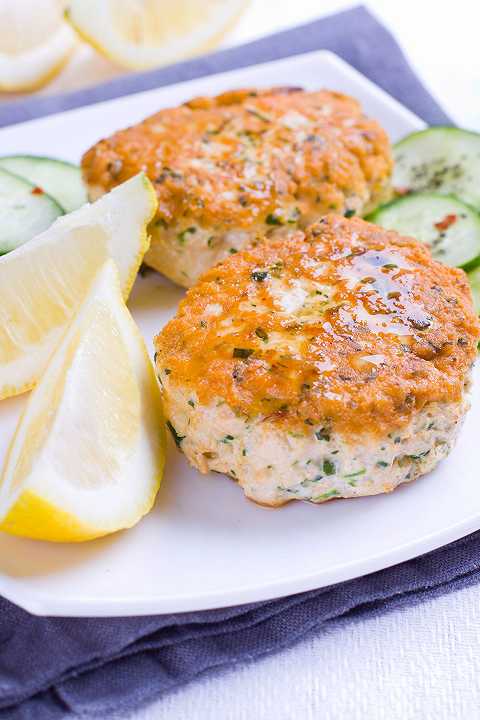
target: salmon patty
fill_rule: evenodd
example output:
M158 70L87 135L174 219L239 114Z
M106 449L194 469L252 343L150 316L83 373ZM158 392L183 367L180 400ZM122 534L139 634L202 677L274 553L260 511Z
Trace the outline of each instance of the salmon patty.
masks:
M146 258L147 263L180 285L190 288L203 272L227 256L240 250L257 237L277 235L287 229L303 228L327 212L364 215L389 197L392 166L389 139L377 122L365 116L358 102L348 96L326 90L308 93L296 88L274 88L267 90L236 90L211 98L198 98L179 107L164 110L136 125L99 142L84 155L82 162L83 175L92 200L141 171L146 173L155 186L159 202L157 215L150 228L152 243Z
M247 496L258 503L274 506L296 499L320 503L335 497L353 497L386 492L431 470L450 451L468 406L467 389L480 333L465 273L433 261L427 246L359 219L329 215L289 238L262 240L209 270L187 294L176 315L156 338L156 361L168 424L177 444L192 465L204 473L214 469L237 480Z

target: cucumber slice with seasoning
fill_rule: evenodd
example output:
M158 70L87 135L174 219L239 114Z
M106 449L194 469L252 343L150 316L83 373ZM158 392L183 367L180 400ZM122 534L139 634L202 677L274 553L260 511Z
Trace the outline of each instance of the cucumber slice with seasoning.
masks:
M475 270L469 273L468 276L470 283L473 299L474 306L476 311L479 316L480 314L480 267Z
M26 179L33 184L41 188L57 201L57 202L67 213L77 209L88 201L86 190L83 183L79 167L67 162L48 157L21 155L0 157L0 167Z
M393 187L401 192L412 191L425 191L456 196L476 208L480 210L480 134L462 129L449 127L433 127L407 136L395 145L393 153L395 162L393 177Z
M35 186L23 179L5 170L0 169L0 255L5 254L25 243L49 227L57 217L64 214L63 210L54 199Z
M369 220L387 229L392 229L404 235L413 237L429 246L434 258L444 264L469 270L480 264L480 216L478 212L454 197L430 193L415 193L393 201L377 210L369 216Z

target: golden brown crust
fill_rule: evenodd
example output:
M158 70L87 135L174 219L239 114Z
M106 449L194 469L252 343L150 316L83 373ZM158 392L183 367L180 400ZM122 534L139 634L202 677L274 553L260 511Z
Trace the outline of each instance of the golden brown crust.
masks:
M465 273L436 263L424 245L356 218L350 220L329 214L304 232L296 231L289 239L260 242L209 270L183 300L177 314L156 339L158 370L170 373L170 382L182 384L196 392L200 402L208 405L214 397L222 398L236 411L249 417L262 415L288 429L323 423L343 433L383 435L407 423L426 403L460 401L467 373L475 358L480 331Z
M84 155L82 165L84 177L92 192L107 191L143 169L154 183L159 201L157 222L168 225L188 220L213 230L248 229L265 221L269 224L306 223L329 211L365 213L386 197L392 167L389 140L377 122L364 116L358 102L348 96L326 90L308 93L292 88L274 88L267 90L234 90L213 98L197 98L182 106L164 110L136 125L99 142Z

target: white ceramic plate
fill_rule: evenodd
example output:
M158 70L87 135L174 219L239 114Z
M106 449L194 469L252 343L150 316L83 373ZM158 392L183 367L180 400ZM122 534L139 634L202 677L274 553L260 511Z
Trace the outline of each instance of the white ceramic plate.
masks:
M261 508L244 499L243 492L230 480L219 475L202 476L188 467L183 457L170 445L165 479L154 511L133 530L82 546L58 546L0 535L0 593L35 614L80 616L133 615L198 610L266 599L331 584L377 570L425 552L480 528L480 486L477 475L477 428L480 424L480 399L477 392L458 445L447 460L432 474L387 496L333 502L318 506L296 503L274 510ZM123 98L0 130L0 153L38 153L78 161L83 151L100 138L165 106L173 105L197 94L212 94L236 86L300 84L310 89L325 87L350 93L360 99L367 113L379 119L393 140L424 125L421 121L331 53L317 52ZM173 313L183 292L155 274L138 280L130 305L150 347L153 336ZM4 455L25 398L0 402L0 462Z

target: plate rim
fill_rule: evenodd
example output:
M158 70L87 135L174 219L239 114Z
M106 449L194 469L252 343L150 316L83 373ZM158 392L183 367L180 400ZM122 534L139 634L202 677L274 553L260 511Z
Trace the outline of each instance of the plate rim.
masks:
M307 62L320 58L340 70L368 88L375 97L395 110L396 114L401 116L411 123L420 124L424 127L428 126L425 121L405 106L387 91L382 88L334 52L327 49L319 49L286 57L231 69L194 78L134 92L72 108L58 112L50 113L30 119L1 126L0 135L14 129L23 129L36 124L95 109L113 105L133 98L144 97L162 91L202 82L212 78L228 77L252 71L268 66L276 66L293 62Z
M196 612L220 609L269 601L338 584L366 576L427 554L432 551L464 537L480 528L480 513L475 513L470 517L439 532L427 535L420 540L411 541L391 550L371 556L361 564L355 561L311 574L271 582L255 588L236 589L234 598L226 599L227 594L231 596L232 591L197 594L193 597L184 595L173 598L162 599L155 595L149 600L122 599L103 601L93 601L87 597L63 604L40 592L31 597L21 588L19 592L11 593L0 584L0 590L3 597L26 610L33 615L44 617L83 617L87 618L147 616ZM252 600L251 593L255 592L256 597ZM385 561L387 554L390 559ZM419 551L419 543L422 547Z
M73 600L69 598L66 602L40 591L33 592L27 587L22 587L15 578L0 572L0 592L7 599L35 615L74 617L100 617L139 616L200 611L266 601L343 582L375 572L415 558L467 535L480 527L480 513L476 513L445 528L422 536L391 549L369 555L361 561L354 560L306 574L283 577L254 587L248 586L221 591L162 597L154 593L150 599L129 597L94 598L88 595L78 596ZM47 115L0 128L0 134L24 130L49 121L128 101L139 96L144 96L214 78L238 76L245 72L250 73L267 66L276 66L289 63L315 62L319 60L333 67L343 75L351 78L359 88L359 98L362 102L361 90L366 88L373 97L412 127L426 127L426 123L404 106L400 102L337 55L328 50L318 50L199 77L121 96Z

